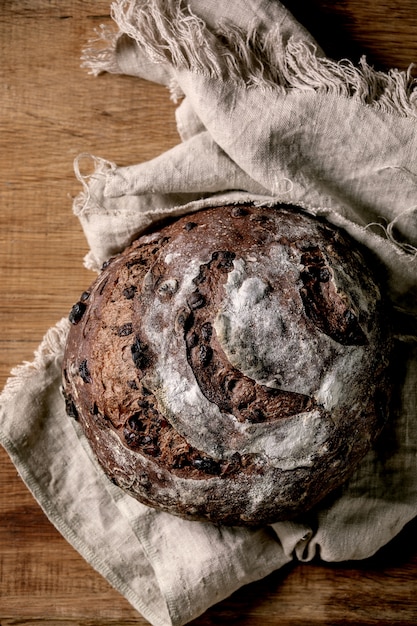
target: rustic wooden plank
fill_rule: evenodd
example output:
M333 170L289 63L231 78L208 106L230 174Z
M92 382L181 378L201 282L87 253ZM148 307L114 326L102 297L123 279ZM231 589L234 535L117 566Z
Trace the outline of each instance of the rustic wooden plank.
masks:
M0 128L2 147L0 159L2 183L1 187L0 246L2 281L2 298L0 313L3 332L0 339L1 354L0 385L3 385L11 367L23 358L29 359L47 328L65 314L81 289L93 279L91 273L83 269L82 262L87 246L79 225L71 210L72 199L81 189L73 174L72 161L79 153L90 152L104 156L121 164L149 159L178 142L172 105L165 89L126 77L103 76L97 81L80 68L80 49L91 36L95 27L108 18L109 2L16 2L0 4L0 30L2 94Z
M109 19L109 2L83 1L17 1L0 4L1 75L0 134L2 149L0 153L0 274L0 387L4 384L11 368L23 360L29 360L47 329L65 315L82 290L92 281L93 274L83 268L82 262L87 246L77 219L71 214L72 199L81 189L73 174L72 161L79 153L92 152L121 163L136 162L154 157L178 142L174 118L174 108L165 89L126 77L103 76L96 80L80 68L80 51L97 25ZM73 550L48 521L19 478L5 452L0 450L0 623L28 623L38 619L40 624L67 618L71 622L145 623L124 599Z
M392 68L404 70L417 61L417 39L415 35L417 26L417 12L414 0L370 0L366 2L359 0L344 0L340 2L329 0L311 0L307 3L296 0L284 0L284 3L292 12L309 30L313 34L328 56L335 59L349 58L356 63L364 54L370 64L381 70Z
M164 88L127 77L105 76L94 79L79 68L80 50L98 24L109 21L109 0L10 0L0 3L0 215L0 388L12 367L23 360L30 360L45 331L66 313L93 276L81 265L87 246L77 219L71 214L71 200L80 189L71 169L75 155L87 151L124 164L150 159L177 143L173 106ZM237 623L242 626L290 626L360 624L417 624L417 523L411 523L400 536L374 558L363 563L328 565L321 563L291 566L240 590L193 622L195 626ZM18 476L5 452L0 449L0 626L22 625L141 626L147 623L106 583L54 529ZM289 0L284 2L313 33L331 56L357 59L364 53L377 67L397 66L404 70L417 56L415 0L377 2L314 0L308 3Z

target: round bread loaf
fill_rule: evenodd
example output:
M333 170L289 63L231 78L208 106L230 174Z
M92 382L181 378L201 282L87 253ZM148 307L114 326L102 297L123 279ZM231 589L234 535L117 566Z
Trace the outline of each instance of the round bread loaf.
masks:
M136 240L129 248L106 263L97 279L74 306L69 317L72 322L63 363L63 387L68 413L78 420L103 470L113 481L144 504L187 518L233 525L258 525L291 518L309 509L346 479L369 449L386 419L389 343L381 291L368 260L346 234L294 207L223 206L188 215Z

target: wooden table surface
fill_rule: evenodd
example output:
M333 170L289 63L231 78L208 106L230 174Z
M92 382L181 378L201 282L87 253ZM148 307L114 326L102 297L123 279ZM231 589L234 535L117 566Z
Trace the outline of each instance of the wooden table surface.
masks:
M71 210L72 198L81 190L73 174L72 161L81 152L92 152L122 165L147 160L178 143L173 106L165 89L133 78L105 75L95 79L79 68L80 50L97 26L110 21L108 0L1 0L0 5L0 143L0 265L0 388L4 385L11 367L31 358L46 330L65 314L94 276L81 265L87 247L78 222ZM360 624L417 624L417 523L412 523L388 546L366 562L327 565L322 563L293 565L243 589L206 612L194 625L289 626ZM54 529L20 479L3 449L0 453L0 625L144 625L148 623L82 559ZM404 69L417 58L417 4L415 0L346 0L339 2L312 0L303 2L289 0L285 3L316 37L331 57L348 57L355 61L363 54L380 70L393 66Z

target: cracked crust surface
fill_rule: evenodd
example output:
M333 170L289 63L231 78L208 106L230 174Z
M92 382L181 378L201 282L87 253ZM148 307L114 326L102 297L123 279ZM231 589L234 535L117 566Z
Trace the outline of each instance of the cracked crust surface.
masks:
M386 419L389 343L383 320L384 310L380 289L363 255L345 234L293 207L234 206L213 208L180 219L138 239L121 254L110 260L90 289L83 294L70 313L71 328L63 363L63 387L69 414L78 419L105 473L118 485L145 504L188 518L228 524L263 524L293 517L310 508L346 479L366 453Z

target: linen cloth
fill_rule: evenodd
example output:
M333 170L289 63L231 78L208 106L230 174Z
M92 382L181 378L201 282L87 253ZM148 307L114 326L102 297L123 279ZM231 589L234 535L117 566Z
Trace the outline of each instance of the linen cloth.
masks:
M104 28L84 54L84 64L94 75L103 71L133 75L165 84L178 102L176 117L180 140L176 147L149 162L122 167L94 155L95 173L83 176L80 158L74 168L83 188L73 205L91 248L85 265L96 270L148 226L169 215L180 215L223 203L252 202L262 205L294 204L347 230L359 244L365 244L379 259L385 287L392 304L392 322L395 339L395 405L386 429L349 482L314 510L299 519L256 529L232 528L187 521L144 507L109 482L97 465L78 426L66 416L60 388L60 368L69 322L64 317L47 333L32 362L15 368L0 398L0 439L27 485L59 532L154 626L183 625L243 585L263 577L293 560L309 561L317 555L330 562L369 557L393 537L417 514L417 249L417 92L410 72L376 72L363 59L357 64L331 61L282 4L275 0L234 0L225 4L207 0L192 0L186 5L174 0L120 0L111 5L115 29Z

